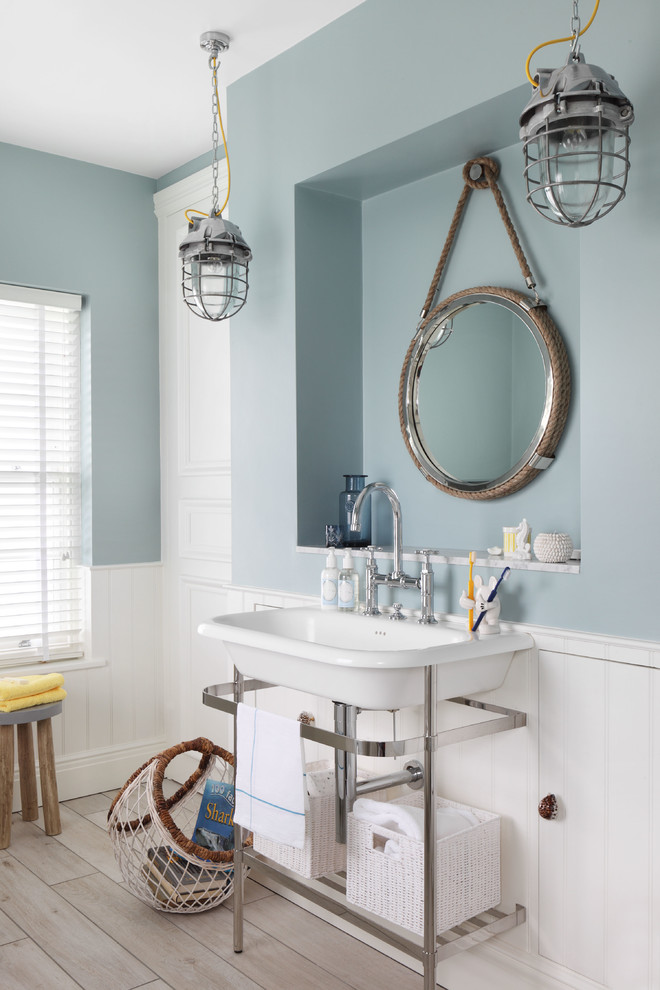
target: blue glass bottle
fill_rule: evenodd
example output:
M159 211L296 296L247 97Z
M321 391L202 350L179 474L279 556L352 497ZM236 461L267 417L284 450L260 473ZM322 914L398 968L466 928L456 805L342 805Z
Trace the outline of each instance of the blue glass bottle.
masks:
M360 532L352 532L350 527L353 509L356 499L365 486L366 475L348 474L345 477L345 490L339 494L339 523L341 530L342 541L345 546L364 547L370 545L371 537L370 499L366 500L362 505L360 517Z

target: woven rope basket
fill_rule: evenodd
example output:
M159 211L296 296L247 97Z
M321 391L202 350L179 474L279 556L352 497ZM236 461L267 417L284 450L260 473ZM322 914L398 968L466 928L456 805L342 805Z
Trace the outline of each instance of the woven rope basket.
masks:
M222 782L233 782L233 756L204 737L172 747L153 757L132 775L114 799L108 814L108 831L119 867L129 889L139 898L158 910L179 913L193 913L208 910L225 900L233 891L233 851L212 850L199 845L190 838L194 830L205 784L209 777ZM163 793L163 782L168 765L176 756L191 751L202 753L198 768L174 794L166 799Z

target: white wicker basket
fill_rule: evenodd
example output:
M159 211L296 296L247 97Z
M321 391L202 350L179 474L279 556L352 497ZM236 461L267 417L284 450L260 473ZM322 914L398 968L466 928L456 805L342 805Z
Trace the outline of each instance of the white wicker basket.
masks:
M335 842L335 777L334 770L329 762L320 761L308 765L306 769L309 795L309 809L305 815L305 830L304 847L300 849L280 843L260 835L254 834L254 850L259 853L306 878L314 878L346 869L346 845ZM360 772L359 776L362 780L367 775Z
M423 935L423 877L424 849L423 842L357 819L349 813L348 829L347 897L348 901L418 934ZM461 832L437 840L436 855L436 905L438 934L500 903L500 820L497 815L438 798L437 806L463 808L473 813L480 823ZM418 806L423 805L423 794L416 793L397 800L393 803ZM400 857L385 855L382 849L389 838L397 841L401 853Z
M233 891L233 851L211 851L191 841L206 780L211 776L217 780L233 781L233 756L203 737L173 747L154 757L133 774L113 801L108 816L108 829L117 861L128 888L139 898L158 910L177 913L194 913L207 910L225 900ZM197 769L170 799L164 799L163 780L167 766L177 754L196 750L203 754Z

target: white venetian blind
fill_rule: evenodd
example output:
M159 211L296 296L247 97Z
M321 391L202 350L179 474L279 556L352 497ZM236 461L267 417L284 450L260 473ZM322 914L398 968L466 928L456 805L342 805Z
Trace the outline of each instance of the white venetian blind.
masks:
M82 601L80 459L80 296L0 284L0 665L81 656L82 650L83 605Z

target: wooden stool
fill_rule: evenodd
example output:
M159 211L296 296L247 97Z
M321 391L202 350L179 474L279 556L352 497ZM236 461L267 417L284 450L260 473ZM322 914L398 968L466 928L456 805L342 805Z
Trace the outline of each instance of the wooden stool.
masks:
M11 712L0 712L0 849L6 849L10 844L14 773L14 725L16 726L22 815L23 821L35 821L38 817L38 804L32 728L30 724L36 720L40 775L45 831L49 836L61 833L61 827L54 756L51 718L62 712L62 700Z

